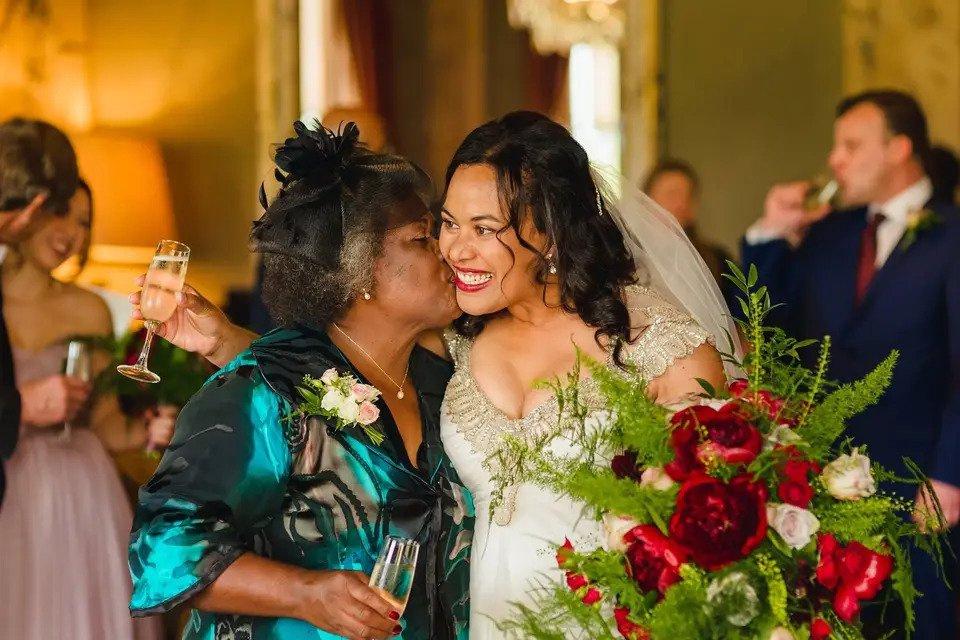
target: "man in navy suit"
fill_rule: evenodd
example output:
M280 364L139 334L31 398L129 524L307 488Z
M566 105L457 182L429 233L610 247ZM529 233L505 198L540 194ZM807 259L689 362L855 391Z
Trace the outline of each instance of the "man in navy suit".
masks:
M743 264L755 263L774 303L785 303L771 320L802 338L833 337L830 376L846 383L868 373L894 348L902 354L888 392L878 404L851 421L850 436L868 447L870 457L890 469L904 474L903 456L911 458L930 476L950 527L960 519L960 218L953 204L931 202L933 187L925 169L930 146L925 115L913 97L897 91L871 91L845 99L838 107L829 164L848 209L830 212L827 205L811 211L803 207L809 183L778 184L768 193L762 218L749 229L743 243ZM936 575L933 564L920 554L913 554L916 585L924 595L917 601L917 639L928 640L956 639L955 599ZM916 488L893 484L887 488L913 501Z

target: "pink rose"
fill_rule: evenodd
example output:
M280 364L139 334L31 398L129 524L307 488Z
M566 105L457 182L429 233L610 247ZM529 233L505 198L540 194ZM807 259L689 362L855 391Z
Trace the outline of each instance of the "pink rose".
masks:
M362 425L369 425L377 421L380 415L380 411L378 407L369 401L366 401L361 404L357 421Z
M379 396L379 392L375 387L361 383L357 383L352 386L351 392L358 402L373 401Z

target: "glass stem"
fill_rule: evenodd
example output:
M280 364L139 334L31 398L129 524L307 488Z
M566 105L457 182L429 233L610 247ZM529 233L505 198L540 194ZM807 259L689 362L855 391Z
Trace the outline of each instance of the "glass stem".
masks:
M141 351L136 364L137 369L148 370L148 361L152 342L155 332L155 323L151 321L147 321L145 324L147 331Z

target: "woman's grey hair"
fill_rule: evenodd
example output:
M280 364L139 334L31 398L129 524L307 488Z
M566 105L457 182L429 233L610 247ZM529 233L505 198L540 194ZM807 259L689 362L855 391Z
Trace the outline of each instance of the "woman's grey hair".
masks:
M411 210L425 213L433 198L432 184L426 173L415 164L399 156L370 152L356 141L357 130L349 125L338 134L324 128L308 129L300 125L297 138L288 139L277 151L276 159L283 187L254 227L252 237L254 248L263 254L264 264L263 300L277 324L305 323L323 327L342 316L365 291L373 293L375 264L382 254L387 230L413 221ZM413 208L408 205L412 200L423 205Z

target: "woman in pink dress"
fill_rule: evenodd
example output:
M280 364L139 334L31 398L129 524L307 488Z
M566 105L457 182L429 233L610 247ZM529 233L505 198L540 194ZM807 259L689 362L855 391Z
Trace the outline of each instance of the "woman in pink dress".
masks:
M23 398L43 398L40 402L24 402L18 447L6 466L8 487L0 515L0 638L95 640L152 639L160 636L156 621L132 621L126 606L132 589L125 559L132 516L120 479L102 442L115 449L143 447L147 436L144 424L126 423L114 396L103 395L90 402L90 385L61 374L70 337L112 335L111 317L105 304L95 293L55 280L50 273L68 259L82 252L89 241L91 198L85 184L74 194L66 214L45 213L33 230L10 249L2 264L3 309L15 362L17 385ZM106 354L94 355L94 375L109 361ZM69 435L64 434L64 419L72 425Z

